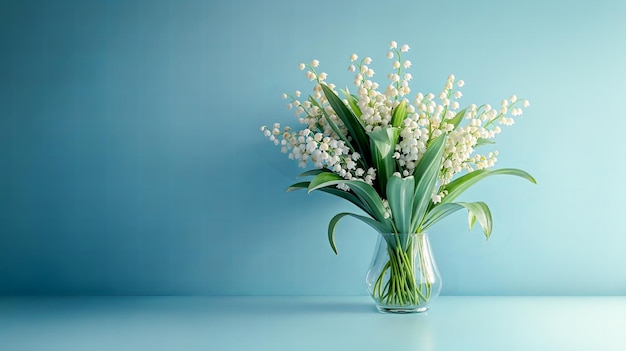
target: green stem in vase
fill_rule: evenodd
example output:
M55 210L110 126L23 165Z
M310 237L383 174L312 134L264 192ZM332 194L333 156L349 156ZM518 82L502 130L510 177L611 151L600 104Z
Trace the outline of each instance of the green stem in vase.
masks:
M432 285L428 277L428 264L424 252L427 249L419 239L416 241L411 238L402 244L398 237L395 237L393 241L387 245L388 259L374 284L374 296L382 303L388 305L397 305L401 306L410 305L420 305L429 301L431 296ZM418 266L419 283L415 274L416 263ZM415 257L416 253L418 257L416 261Z

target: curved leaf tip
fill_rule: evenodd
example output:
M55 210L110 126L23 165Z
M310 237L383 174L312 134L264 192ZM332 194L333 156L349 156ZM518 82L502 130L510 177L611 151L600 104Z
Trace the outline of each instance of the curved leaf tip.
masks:
M338 254L334 238L335 230L336 226L340 219L346 216L350 216L360 220L371 227L377 231L381 233L387 232L387 227L383 224L371 218L347 212L343 212L336 215L330 220L328 228L328 239L332 249L335 254Z
M303 189L307 189L309 185L310 182L306 181L307 182L301 182L295 183L290 186L286 189L286 192L290 192L296 190Z

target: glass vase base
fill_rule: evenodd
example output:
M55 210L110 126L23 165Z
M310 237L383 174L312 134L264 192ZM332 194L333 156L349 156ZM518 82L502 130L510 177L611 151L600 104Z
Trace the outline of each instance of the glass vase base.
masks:
M379 312L387 314L408 314L421 313L425 312L429 310L429 306L407 307L394 307L376 306Z

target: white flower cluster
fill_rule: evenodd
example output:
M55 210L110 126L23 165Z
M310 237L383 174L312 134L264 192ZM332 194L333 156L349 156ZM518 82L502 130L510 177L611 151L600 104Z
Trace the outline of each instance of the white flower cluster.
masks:
M316 168L327 168L346 179L360 179L372 185L375 178L375 169L370 167L367 171L360 167L360 161L361 156L357 153L351 151L344 141L335 139L320 132L315 133L307 128L296 133L291 131L289 127L285 127L281 132L280 124L275 123L272 129L264 126L260 129L277 145L282 145L282 152L289 152L289 158L294 159L299 161L299 166L304 168L310 160Z
M388 74L389 84L381 92L379 84L372 80L375 74L371 67L372 59L368 56L359 61L356 54L351 55L348 70L355 73L356 101L357 111L345 100L346 105L359 117L367 133L391 126L394 109L402 103L406 104L407 113L399 127L400 135L393 157L397 162L402 176L410 176L432 140L444 133L448 135L440 176L440 185L448 184L457 173L492 167L497 160L497 150L483 155L474 153L478 146L489 143L501 130L500 125L512 125L515 117L523 113L521 106L529 107L528 101L519 99L514 95L502 101L499 109L492 108L489 104L478 106L473 104L462 110L458 101L463 95L459 89L465 85L464 81L455 79L454 75L449 76L442 90L438 95L417 93L411 101L408 97L410 93L409 83L413 78L410 73L402 73L413 64L402 57L411 48L391 41L387 58L394 60L391 67L395 70ZM262 131L276 144L282 145L282 152L289 152L289 157L298 161L303 168L311 161L317 168L327 168L346 179L358 179L373 185L377 170L365 166L359 154L351 150L339 134L348 135L347 130L323 94L321 84L326 84L334 91L335 85L325 83L328 74L315 72L320 62L314 59L310 64L299 64L299 70L307 70L305 74L311 81L316 81L312 95L306 100L300 101L301 92L297 91L292 95L283 94L283 99L291 99L287 107L294 109L300 123L307 127L295 133L287 127L281 130L280 125L275 124L273 128L261 127ZM433 195L433 202L438 203L446 194L442 192Z
M310 69L305 74L309 79L317 81L313 94L308 100L300 101L301 91L296 91L293 95L283 94L283 99L291 99L288 108L295 109L295 114L299 119L300 123L306 125L306 128L297 132L291 131L290 127L286 127L281 130L280 126L277 122L271 130L265 126L260 128L276 145L282 145L282 152L289 153L289 158L299 161L299 166L305 168L310 161L317 168L326 168L349 180L361 180L371 185L376 178L376 172L374 168L365 167L359 154L350 150L346 143L333 129L333 125L344 135L348 135L347 130L333 109L328 103L322 92L321 84L325 84L326 73L317 73L315 68L319 66L319 61L313 60L309 66L303 63L299 65L300 70ZM334 85L327 84L329 88L334 89ZM344 190L349 189L344 186Z

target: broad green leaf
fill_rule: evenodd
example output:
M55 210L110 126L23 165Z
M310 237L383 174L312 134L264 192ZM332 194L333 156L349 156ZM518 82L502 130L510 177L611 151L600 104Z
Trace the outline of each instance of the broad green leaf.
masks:
M304 189L308 189L310 182L311 181L303 181L305 182L300 182L292 184L292 185L287 188L286 192L290 192L295 190Z
M346 90L341 89L340 91L344 94L353 112L356 116L360 118L362 116L362 112L359 107L358 104L358 100L356 96L349 93L349 92L346 88Z
M370 142L370 148L374 165L377 170L377 182L381 191L385 190L387 185L387 181L396 170L396 160L392 157L395 151L395 147L398 141L399 135L399 130L396 128L385 128L376 131L370 132L368 134Z
M372 217L374 217L374 213L367 203L360 200L357 196L350 192L343 191L343 190L332 187L328 187L319 189L318 190L343 198L354 204L366 213Z
M349 133L353 140L353 144L357 151L365 161L365 165L368 166L372 164L372 162L369 151L369 144L368 137L362 124L358 117L356 117L337 95L325 84L321 84L322 89L327 100L339 118L347 128Z
M486 203L482 202L474 202L470 203L462 202L456 203L445 203L439 204L432 208L430 212L428 213L421 230L425 230L449 215L459 210L464 208L468 210L468 226L471 231L476 220L478 221L487 239L488 239L492 231L492 215Z
M482 202L473 202L469 203L461 202L456 203L464 207L468 210L468 219L470 231L477 219L482 228L484 234L487 239L490 237L492 230L492 216L489 208L486 203Z
M341 190L334 187L326 187L317 189L317 190L328 193L335 196L340 197L352 203L358 207L371 216L373 216L372 212L368 205L362 202L357 196L352 193ZM291 185L287 190L287 192L302 189L308 189L311 181L307 181L303 182L299 182Z
M486 169L477 170L460 177L446 185L443 189L447 191L447 195L442 200L443 203L452 202L461 194L466 190L479 181L489 176L501 174L517 176L528 180L531 182L536 184L536 180L528 173L520 169L508 168L497 169L496 170Z
M431 201L432 196L436 190L438 178L442 162L446 139L446 135L443 134L434 140L417 164L413 174L415 178L416 184L412 210L413 214L411 227L415 228L419 228Z
M388 230L386 226L368 217L358 215L351 213L344 212L336 215L330 220L328 228L328 236L329 242L333 251L337 254L338 253L335 242L334 237L335 232L335 228L340 219L346 216L350 216L360 220L369 225L380 233L384 233Z
M388 224L388 230L392 231L391 221L385 218L385 214L386 210L381 199L373 187L362 181L343 180L325 183L327 187L329 185L345 184L349 186L352 192L368 207L373 218L380 222ZM308 190L311 191L311 186Z
M339 184L340 183L330 184L325 184L334 181L340 181L345 180L335 173L330 172L328 173L321 173L315 176L310 183L308 191L309 193L313 190L326 186Z
M337 175L331 178L330 174L320 174L314 178L309 186L308 192L322 188L331 186L335 186L339 184L344 184L349 186L351 190L371 211L372 217L378 221L387 225L390 233L392 230L391 221L384 216L386 211L381 198L372 186L362 181L352 180L347 180L343 179Z
M411 225L414 191L415 191L415 181L413 176L402 178L395 176L389 178L386 189L387 198L392 214L394 222L399 233L413 233L418 228L413 228Z
M481 146L486 145L495 144L495 141L489 139L483 138L479 138L476 143L475 148Z
M439 221L461 209L465 208L457 203L441 203L434 206L427 214L423 224L421 228L422 231L426 231L430 227Z
M298 178L303 177L311 176L315 176L322 173L332 173L332 171L326 168L321 168L319 169L313 169L306 171L302 173L297 176Z
M462 121L467 110L467 108L466 108L456 113L458 114L456 114L452 119L445 121L448 123L453 124L455 129L460 125Z
M392 126L395 127L400 127L402 124L407 115L407 105L406 100L403 99L398 106L395 107L392 113Z

